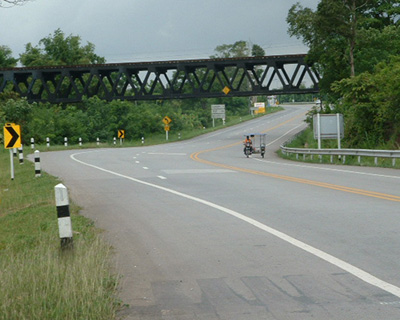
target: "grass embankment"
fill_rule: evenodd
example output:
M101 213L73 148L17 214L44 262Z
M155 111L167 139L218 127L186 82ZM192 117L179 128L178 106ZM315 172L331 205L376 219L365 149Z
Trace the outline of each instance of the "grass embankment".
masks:
M59 320L91 320L108 320L115 319L119 306L117 295L118 279L113 268L111 248L105 243L91 221L79 215L79 208L71 202L70 206L72 225L74 232L74 248L69 251L61 251L55 202L54 187L61 181L43 172L41 177L35 178L34 164L25 159L24 164L20 166L17 156L13 158L15 170L15 179L11 181L9 151L1 148L0 155L0 320ZM215 128L201 129L178 133L170 130L168 142L187 139L223 128L222 121L217 119ZM145 137L145 145L166 143L166 134ZM254 118L251 116L231 117L224 126L230 126ZM43 151L50 150L65 150L66 146L56 146L36 145L35 149ZM96 142L82 145L69 145L67 149L98 147ZM141 139L137 141L124 141L123 147L138 146L142 145ZM115 146L112 142L99 144L101 147L121 147L118 140ZM282 108L268 108L268 113L275 112ZM24 150L33 152L28 144Z
M70 209L74 234L74 249L62 252L60 248L60 243L53 187L61 182L43 172L41 177L35 178L34 165L26 159L22 165L14 157L15 179L11 181L9 151L1 148L0 155L0 318L5 320L64 319L100 319L109 320L114 318L118 306L116 297L117 280L109 260L110 248L100 238L98 233L89 220L77 214L78 208L72 204Z
M342 164L358 166L376 166L383 167L400 169L400 162L398 158L396 162L394 167L391 158L378 158L378 162L376 165L374 157L362 157L359 163L358 160L358 156L350 156L342 157L334 156L331 163L331 156L327 155L323 155L321 158L317 155L312 156L308 155L304 158L300 154L298 160L295 154L284 155L279 149L278 153L281 157L292 160L297 161L316 163L325 163ZM318 149L318 143L316 139L314 139L314 134L312 128L308 128L302 132L289 143L285 146L295 148L305 148ZM321 140L322 148L331 149L337 149L337 140Z

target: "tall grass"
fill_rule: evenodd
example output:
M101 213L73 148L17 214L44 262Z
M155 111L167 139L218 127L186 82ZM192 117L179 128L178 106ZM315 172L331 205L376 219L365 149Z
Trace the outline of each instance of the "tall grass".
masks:
M2 149L0 153L0 314L0 320L39 319L43 320L68 319L115 319L118 307L117 292L118 280L113 268L109 246L101 240L101 235L93 226L91 221L77 214L79 208L74 205L71 206L71 216L74 233L74 244L73 249L61 251L54 196L54 186L60 182L44 172L40 178L35 178L33 164L27 161L21 166L15 158L15 180L10 179L9 151Z

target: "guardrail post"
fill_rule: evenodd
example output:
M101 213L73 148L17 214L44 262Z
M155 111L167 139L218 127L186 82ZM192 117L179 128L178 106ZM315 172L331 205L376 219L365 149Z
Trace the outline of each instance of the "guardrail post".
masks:
M392 166L394 167L396 163L396 158L393 158L392 161Z
M55 185L55 196L57 211L59 231L59 235L61 242L61 248L64 249L68 248L72 248L73 244L73 238L72 225L70 216L69 203L68 192L66 187L62 184Z
M378 164L378 158L376 157L375 156L374 161L375 166L379 165Z
M34 153L35 170L35 177L39 177L41 176L41 172L40 155L40 151L38 150L37 149Z

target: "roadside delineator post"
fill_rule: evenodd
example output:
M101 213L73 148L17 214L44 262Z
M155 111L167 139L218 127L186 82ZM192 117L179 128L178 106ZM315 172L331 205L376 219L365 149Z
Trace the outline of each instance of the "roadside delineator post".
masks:
M34 138L32 138L30 139L31 145L31 149L34 149L35 147L34 142Z
M142 144L144 144L144 140L145 140L143 136L142 138Z
M18 148L19 159L19 163L22 164L24 163L23 152L23 147L22 144L20 148Z
M113 140L113 144L116 145L116 137L114 137Z
M72 226L69 207L69 201L67 188L61 183L54 187L55 191L55 196L57 211L59 231L59 235L61 242L61 248L64 249L68 248L72 248L73 244L73 237Z
M83 138L79 137L79 146L82 146L82 139Z
M38 150L37 149L34 153L35 172L35 177L39 177L41 176L41 172L40 155L40 151Z
M64 137L64 146L67 147L68 145L68 138L66 137Z
M98 138L97 138L97 143L98 147L100 143L100 139Z
M46 139L47 148L51 147L50 146L50 139L48 136Z

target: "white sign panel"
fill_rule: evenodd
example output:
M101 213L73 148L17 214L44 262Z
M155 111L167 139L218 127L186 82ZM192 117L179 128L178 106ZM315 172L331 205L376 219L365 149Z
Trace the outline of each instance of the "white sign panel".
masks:
M338 130L340 130L340 138L344 138L344 129L343 114L336 115L338 114L320 114L320 125L319 123L320 131L320 139L338 139ZM314 139L318 139L318 127L317 114L314 114L313 119L314 135ZM339 120L339 125L338 123Z
M223 105L211 105L212 111L212 117L213 119L218 118L225 119L225 105L221 104Z

